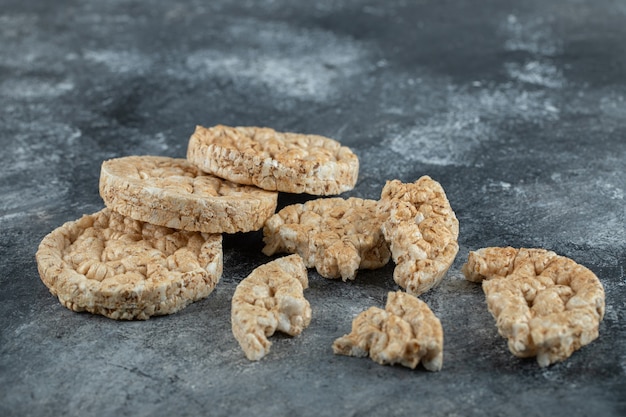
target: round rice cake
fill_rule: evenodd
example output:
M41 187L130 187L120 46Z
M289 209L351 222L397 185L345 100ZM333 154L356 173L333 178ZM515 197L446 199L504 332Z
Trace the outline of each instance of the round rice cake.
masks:
M246 185L237 184L202 172L185 159L155 156L128 156L102 162L99 189L102 197L107 207L133 219L171 228L209 233L232 233L259 230L267 219L275 213L277 202L277 193Z
M85 311L115 319L147 319L151 316L170 314L180 310L193 302L206 297L211 293L221 276L223 268L222 235L176 230L131 219L106 208L98 212L64 224L43 238L36 254L38 269L43 282L65 307L78 312Z
M263 229L265 247L263 251L267 256L282 252L297 253L303 258L307 267L315 267L318 273L325 278L340 278L344 281L355 279L358 269L377 269L387 264L391 256L388 245L381 231L381 225L387 216L377 211L377 201L352 197L346 199L336 197L311 200L304 203L287 206L271 217L266 223Z
M317 195L335 195L353 189L357 181L359 166L358 158L351 150L332 139L317 135L309 135L293 133L281 133L269 128L253 127L231 127L219 125L209 128L197 126L189 141L187 155L187 159L203 171L237 183L254 185L266 190Z
M489 310L495 319L499 334L507 339L509 349L516 357L536 357L541 368L566 359L575 351L599 337L599 324L603 319L605 308L605 294L601 282L592 271L570 259L544 249L534 249L503 247L490 247L469 252L468 262L461 268L467 280L474 282L481 282Z

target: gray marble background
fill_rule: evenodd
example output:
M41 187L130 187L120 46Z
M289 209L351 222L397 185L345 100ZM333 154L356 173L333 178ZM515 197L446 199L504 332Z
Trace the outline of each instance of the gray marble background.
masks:
M485 416L626 416L626 243L624 194L626 190L626 5L622 0L486 1L225 1L0 1L0 416L168 415L270 416ZM140 322L118 322L99 316L74 313L62 307L39 280L34 255L41 239L59 225L104 207L98 193L99 168L103 159L139 153L183 157L195 124L264 125L280 130L328 135L351 147L360 158L361 170L356 189L343 195L377 199L386 179L413 181L426 173L443 185L460 222L460 253L442 285L421 296L442 320L445 334L444 366L440 373L378 365L368 359L333 356L332 341L347 332L355 315L372 305L383 307L388 291L396 290L391 265L378 271L361 271L354 282L324 280L311 269L308 297L314 313L310 327L298 338L276 336L270 354L257 364L247 361L230 331L230 299L237 283L269 258L263 255L259 232L224 237L224 277L211 296L176 314ZM588 267L598 275L606 290L606 313L598 339L563 362L541 370L534 361L512 357L488 312L480 286L465 281L459 270L471 249L505 245L549 248ZM280 205L306 200L305 196L280 195Z

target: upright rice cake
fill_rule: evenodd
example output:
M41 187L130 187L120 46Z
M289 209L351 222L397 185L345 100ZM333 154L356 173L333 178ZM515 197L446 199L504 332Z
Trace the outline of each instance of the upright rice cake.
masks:
M452 264L458 252L458 242L459 224L454 212L441 185L426 175L411 183L403 183L398 180L388 181L382 190L379 202L379 210L388 216L382 225L383 234L389 243L393 259L396 264L394 271L394 280L409 293L418 296L439 284Z

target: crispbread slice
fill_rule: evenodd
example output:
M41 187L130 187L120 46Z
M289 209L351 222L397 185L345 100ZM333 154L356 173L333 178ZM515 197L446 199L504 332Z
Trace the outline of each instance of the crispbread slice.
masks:
M317 135L278 132L270 128L252 127L231 127L219 125L209 128L197 126L188 143L187 159L203 171L240 184L250 184L267 190L318 195L334 195L353 189L358 176L359 162L357 157L351 150L332 139Z
M593 272L570 259L544 249L517 249L509 247L490 247L470 252L467 263L461 268L467 280L482 283L489 311L494 316L499 333L508 340L509 351L519 357L536 357L541 368L566 359L575 351L599 337L599 324L603 318L605 307L605 294L601 282Z
M151 316L171 314L210 294L221 277L223 264L221 235L175 230L134 220L105 208L98 212L64 224L47 235L40 244L36 256L39 271L42 281L64 306L74 311L86 311L115 319L147 319Z
M135 219L153 224L177 229L210 233L225 233L246 232L260 229L266 220L275 212L277 201L277 193L260 189L253 186L236 184L218 177L203 173L185 159L154 156L130 156L104 161L101 168L100 185L100 193L106 205L112 210Z

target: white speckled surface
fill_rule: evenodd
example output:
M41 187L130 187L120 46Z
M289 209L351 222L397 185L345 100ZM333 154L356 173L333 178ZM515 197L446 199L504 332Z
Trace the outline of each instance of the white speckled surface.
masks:
M622 416L626 414L626 202L626 6L615 0L496 1L390 2L359 0L289 2L285 0L245 1L70 1L0 0L0 416L112 415L319 416L349 415L428 416ZM188 138L196 125L218 125L265 125L279 130L321 134L337 139L357 152L362 166L356 189L343 195L377 199L386 179L412 181L425 174L441 182L460 222L460 253L441 285L421 296L441 319L445 337L443 370L437 373L378 365L367 359L333 356L332 340L348 332L353 317L370 306L383 307L388 291L395 290L391 265L380 270L360 272L355 282L327 281L310 269L307 296L313 311L312 324L297 338L276 336L270 354L257 364L247 361L230 331L230 299L238 282L266 260L259 232L224 237L224 277L212 295L176 314L141 322L117 322L103 317L74 313L62 307L39 280L33 254L44 235L63 223L104 207L98 193L99 164L107 158L138 154L184 157ZM535 361L514 358L497 332L480 287L464 280L459 270L470 249L505 245L547 248L587 266L598 275L606 290L606 313L598 339L562 363L540 370ZM279 206L307 199L281 194Z

